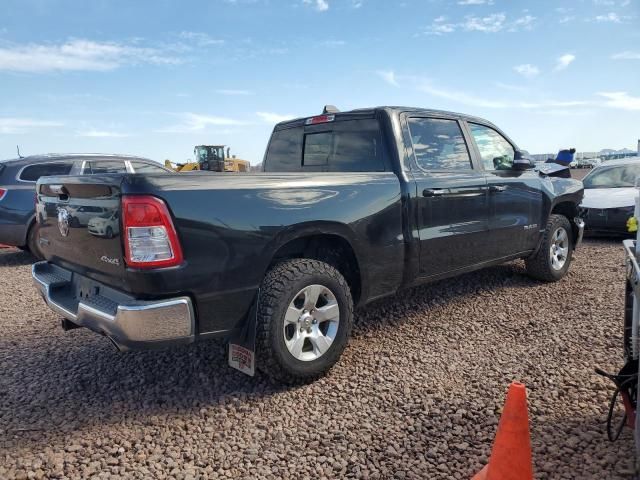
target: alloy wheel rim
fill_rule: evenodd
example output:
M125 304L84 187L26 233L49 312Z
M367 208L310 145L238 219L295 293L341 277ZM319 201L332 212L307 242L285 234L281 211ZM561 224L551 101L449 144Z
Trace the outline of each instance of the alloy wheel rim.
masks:
M290 354L299 361L313 361L323 356L328 351L335 340L338 330L340 318L340 309L334 293L325 286L314 284L306 287L298 292L290 303L285 314L283 326L283 334L286 347Z
M557 271L561 270L565 265L567 261L569 250L569 239L567 231L563 227L559 227L553 234L549 254L552 268Z

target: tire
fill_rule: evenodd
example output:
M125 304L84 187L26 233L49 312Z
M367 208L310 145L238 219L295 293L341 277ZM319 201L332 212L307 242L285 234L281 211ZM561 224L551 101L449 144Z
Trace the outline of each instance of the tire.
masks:
M38 227L36 223L33 223L29 229L27 236L27 247L30 253L39 260L41 260L44 258L39 246L38 241Z
M113 237L113 230L110 226L108 227L107 228L105 234L107 239L112 239Z
M256 338L256 365L266 375L279 382L290 384L310 382L326 373L339 359L347 344L351 332L353 320L353 301L349 287L343 276L333 267L321 261L306 259L294 259L281 262L268 271L262 283L257 313Z
M525 261L527 272L530 276L536 279L547 282L554 282L563 278L569 269L572 258L573 250L573 236L570 222L565 216L552 214L549 218L542 240L540 247L535 255L526 259Z

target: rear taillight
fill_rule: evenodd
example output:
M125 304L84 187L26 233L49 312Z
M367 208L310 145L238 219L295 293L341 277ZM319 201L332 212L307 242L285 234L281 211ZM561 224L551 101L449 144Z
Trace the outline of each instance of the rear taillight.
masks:
M7 190L3 188L0 188L0 200L2 200L5 196L7 192Z
M182 263L183 255L176 231L166 204L160 199L150 196L124 196L122 200L125 258L126 263L131 267L142 268L153 268L174 266Z

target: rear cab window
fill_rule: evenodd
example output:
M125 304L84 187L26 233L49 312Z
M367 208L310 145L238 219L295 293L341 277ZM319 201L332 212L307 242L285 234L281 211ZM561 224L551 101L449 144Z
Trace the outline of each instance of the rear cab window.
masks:
M19 180L27 182L37 182L38 179L43 176L63 176L69 174L73 166L73 162L51 162L49 163L43 163L25 166L19 173Z
M385 171L385 153L382 133L377 119L371 118L340 120L338 115L335 120L312 125L302 125L274 130L267 151L264 170L268 172L291 172L310 171L333 172L370 172Z

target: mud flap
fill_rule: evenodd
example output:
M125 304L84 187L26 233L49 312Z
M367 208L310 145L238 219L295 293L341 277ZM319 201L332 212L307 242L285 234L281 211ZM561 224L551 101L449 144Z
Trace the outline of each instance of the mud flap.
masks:
M229 366L239 371L253 377L255 373L255 345L256 337L257 307L260 293L259 289L256 297L248 314L246 322L241 330L229 339L228 358L228 362Z

